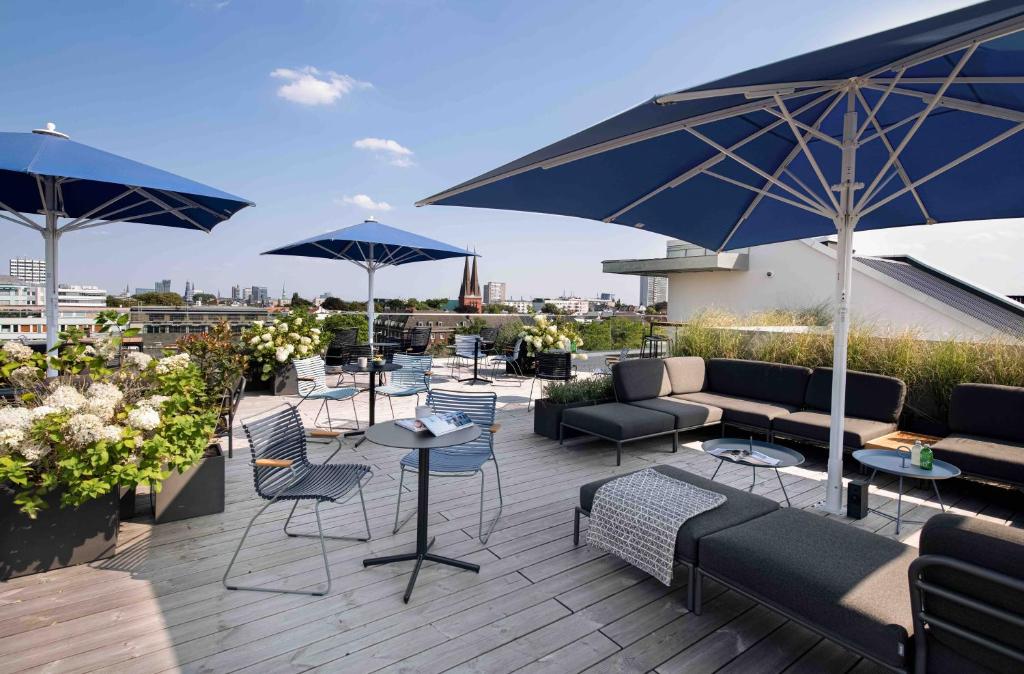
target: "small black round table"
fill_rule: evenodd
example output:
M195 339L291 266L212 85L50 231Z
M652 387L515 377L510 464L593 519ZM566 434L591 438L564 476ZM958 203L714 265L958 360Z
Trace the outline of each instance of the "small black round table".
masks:
M370 373L368 390L370 395L369 410L369 425L373 426L375 418L376 381L380 373L394 371L402 368L401 365L390 363L375 363L371 361L366 367L362 367L357 364L349 364L343 366L344 371L351 374ZM344 433L345 437L364 434L365 430L357 430Z
M752 467L753 477L749 492L756 483L756 468L773 468L783 492L788 507L791 503L778 470L781 467L789 467L801 465L806 459L800 452L774 443L750 439L734 438L721 438L704 441L701 448L706 452L710 450L724 450L735 453L718 455L711 454L720 461L711 479L715 477L725 461L741 465L746 465ZM746 458L743 453L753 449L779 462L774 465L769 465Z
M399 426L392 420L367 428L365 437L376 444L393 447L419 450L417 520L417 538L415 551L398 555L364 559L364 567L406 561L416 562L404 596L405 603L409 602L422 562L427 561L444 564L479 573L480 565L428 553L435 539L431 538L428 543L429 467L431 450L459 445L476 440L481 434L481 428L475 425L438 437L428 432L415 433Z

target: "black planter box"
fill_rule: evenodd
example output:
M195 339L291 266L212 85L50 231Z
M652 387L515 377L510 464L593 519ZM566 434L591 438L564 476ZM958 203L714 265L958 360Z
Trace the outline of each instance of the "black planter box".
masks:
M547 397L534 401L535 408L534 413L534 432L550 439L559 439L559 430L564 410L579 407L594 405L605 401L585 401L562 404L551 403ZM564 438L578 437L581 433L571 429L566 429Z
M158 524L224 512L225 506L225 459L217 445L211 445L208 455L215 450L215 454L202 459L183 473L173 471L169 477L163 481L161 490L157 493L153 493L154 521Z
M115 491L75 508L62 508L60 504L61 491L53 491L44 498L48 506L41 510L34 520L21 513L13 501L13 492L0 486L0 581L8 579L91 562L114 556L117 546L119 493Z

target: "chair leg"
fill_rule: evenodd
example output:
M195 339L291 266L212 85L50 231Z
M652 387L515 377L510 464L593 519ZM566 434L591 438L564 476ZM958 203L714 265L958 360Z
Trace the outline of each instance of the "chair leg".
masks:
M317 537L326 539L363 542L370 541L370 532L367 520L367 537L355 536L346 536L324 535L321 530L320 534L293 532L288 530L288 526L299 502L300 501L296 500L284 525L284 532L290 537L315 538ZM316 505L317 511L317 516L319 519L318 507L323 502L318 500ZM360 484L359 491L362 502L362 486ZM365 502L363 506L364 520L366 516Z
M679 438L678 433L673 433L673 440L672 453L677 453L679 446Z
M479 534L479 538L482 544L486 544L499 519L503 509L503 496L501 486L499 467L496 458L492 454L496 475L499 500L499 508L486 533L483 533L483 513L484 479L484 472L481 467L481 492Z
M622 443L617 441L616 446L616 466L621 466Z
M357 409L355 402L355 394L350 399L353 409L353 414L357 431L360 427Z
M387 401L388 399L391 415L393 420L396 418L393 406L392 397L391 395L387 396Z
M580 531L580 510L578 506L574 509L574 522L573 543L574 547L579 545Z
M401 528L410 521L417 511L415 506L407 517L399 522L401 501L403 488L404 478L406 469L403 465L400 475L400 482L397 502L396 506L395 525L393 529L393 534L397 534Z
M531 382L530 392L529 396L528 411L532 408L533 396L534 384L537 382L535 377Z
M699 568L694 568L694 577L695 579L693 591L694 598L692 612L696 615L701 615L702 611L703 587L703 574Z
M327 586L322 590L307 591L255 586L244 586L229 584L228 579L232 568L256 519L265 512L268 507L278 501L276 497L266 503L249 522L224 574L222 581L225 588L229 590L242 590L277 593L316 596L323 596L330 590L331 580L326 552L318 509L316 511L316 515L325 571L327 579Z
M688 564L687 567L688 576L687 585L687 607L692 613L695 609L696 603L696 592L695 587L696 579L695 566Z

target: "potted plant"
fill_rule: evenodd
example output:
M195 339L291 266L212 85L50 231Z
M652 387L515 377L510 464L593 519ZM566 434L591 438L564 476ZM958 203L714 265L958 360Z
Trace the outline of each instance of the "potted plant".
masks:
M244 354L248 357L249 369L248 381L271 382L271 391L276 395L297 395L297 382L290 364L292 360L311 357L323 352L330 335L320 329L316 318L308 313L297 311L267 323L257 320L241 334L241 344Z
M84 344L82 331L61 332L59 346L42 362L6 346L7 356L19 364L0 367L20 392L14 404L0 405L0 529L5 545L0 547L0 580L112 556L116 548L119 492L145 481L158 490L169 466L183 471L201 458L217 416L206 395L202 375L185 352L158 360L140 352L126 354L119 370L109 369L106 349ZM127 315L97 320L100 341L119 346L120 336L112 335L112 327L127 337ZM47 377L46 366L58 372L56 377Z
M547 397L535 401L534 422L534 433L553 439L558 439L563 412L567 409L607 402L614 398L611 378L606 376L593 377L552 384L547 387ZM564 437L572 437L579 434L567 429Z

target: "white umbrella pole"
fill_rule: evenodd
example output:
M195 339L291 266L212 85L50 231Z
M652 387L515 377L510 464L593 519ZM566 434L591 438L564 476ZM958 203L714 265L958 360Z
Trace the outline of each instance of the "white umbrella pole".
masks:
M367 267L368 275L368 296L367 307L368 335L371 354L372 355L374 340L374 325L375 317L374 294L374 269L371 262Z
M59 327L59 319L58 264L58 248L60 233L57 227L57 220L55 184L55 178L46 176L43 180L45 207L45 229L43 233L45 247L46 285L45 289L46 297L45 311L46 329L46 346L48 351L54 347L57 342ZM57 371L48 370L48 375L55 376Z
M858 218L853 212L855 191L860 187L856 182L856 140L857 116L853 91L848 93L844 125L842 164L842 179L839 188L841 213L835 222L838 234L836 299L834 323L834 345L828 470L824 507L829 513L838 514L842 513L843 497L843 481L844 422L849 324L849 310L852 274L853 236Z

